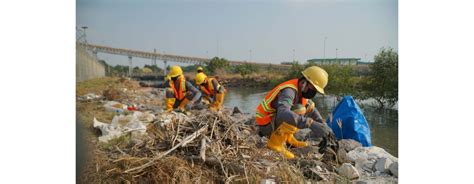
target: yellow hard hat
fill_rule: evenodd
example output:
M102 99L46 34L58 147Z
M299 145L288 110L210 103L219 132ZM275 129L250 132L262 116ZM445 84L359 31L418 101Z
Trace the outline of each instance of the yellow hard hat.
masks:
M204 69L203 68L199 66L197 69L197 71L203 71Z
M195 79L197 85L201 85L207 77L204 73L197 73Z
M183 74L183 72L180 66L175 65L170 67L170 71L169 76L173 78L174 77L176 77Z
M317 91L323 94L325 94L324 89L328 82L328 73L323 69L317 66L312 66L307 68L301 72L304 77L315 87Z

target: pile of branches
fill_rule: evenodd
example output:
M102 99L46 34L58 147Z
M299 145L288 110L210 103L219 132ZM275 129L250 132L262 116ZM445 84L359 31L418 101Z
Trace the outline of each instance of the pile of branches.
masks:
M287 161L284 157L277 153L265 148L265 142L256 133L256 129L247 122L232 117L229 112L212 112L205 110L194 111L192 115L187 116L183 114L173 112L172 121L167 123L159 122L148 124L147 135L142 142L130 142L126 143L120 142L109 147L103 152L108 155L100 164L100 171L109 181L136 182L197 183L209 182L214 183L232 182L255 183L267 178L271 178L278 182L303 182L308 171L300 168L306 165L322 164L313 162L307 163L300 160Z

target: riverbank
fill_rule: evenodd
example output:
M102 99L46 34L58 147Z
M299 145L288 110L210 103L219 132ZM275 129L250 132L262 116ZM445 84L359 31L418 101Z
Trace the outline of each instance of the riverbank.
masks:
M284 80L285 74L281 73L271 72L265 72L253 73L243 76L241 74L224 72L219 72L214 75L209 75L210 77L214 77L220 81L220 83L227 87L238 87L269 88L273 87L278 84ZM195 74L194 72L190 72L185 74L187 80L194 81Z
M347 140L348 144L341 143L341 148L333 158L330 153L320 154L317 151L318 140L313 139L302 131L298 134L298 139L306 139L313 146L303 149L290 148L299 158L294 160L288 160L265 147L267 139L257 136L252 114L234 112L232 108L228 108L216 114L206 110L191 110L189 115L173 112L169 113L163 112L163 90L143 87L139 87L138 82L115 78L105 78L77 84L77 123L82 123L84 128L84 140L80 140L87 146L87 160L77 177L78 183L156 182L165 183L205 183L244 182L257 183L263 180L272 180L278 182L319 182L326 183L360 181L381 181L385 183L397 183L395 169L387 162L399 163L397 159L379 148L367 149ZM98 140L107 133L107 127L111 126L114 118L124 119L115 128L129 127L127 123L134 122L134 129L105 142ZM124 104L135 104L139 111L106 111L103 105L110 101L114 101ZM89 93L97 94L85 97ZM97 121L94 129L94 117ZM136 121L132 121L133 117L137 117ZM383 166L376 167L377 163ZM138 129L142 124L144 128Z

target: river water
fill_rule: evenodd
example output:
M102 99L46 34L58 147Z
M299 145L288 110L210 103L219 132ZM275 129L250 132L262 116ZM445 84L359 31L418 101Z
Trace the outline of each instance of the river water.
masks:
M375 108L370 106L367 101L365 101L359 104L368 122L371 131L372 143L374 145L382 148L394 156L398 157L398 110L394 110L390 109L386 110L378 110ZM228 91L225 96L224 105L228 107L238 106L243 112L254 113L256 108L266 94L269 89L253 88L228 88ZM338 101L334 96L329 95L325 97L321 96L317 96L314 100L318 109L323 117L323 118L327 119L328 116L336 106Z

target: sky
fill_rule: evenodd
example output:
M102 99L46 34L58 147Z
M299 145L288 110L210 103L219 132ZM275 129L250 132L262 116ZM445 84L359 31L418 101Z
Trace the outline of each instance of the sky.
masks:
M87 39L89 43L113 47L147 51L152 51L156 48L157 52L163 53L207 58L217 56L232 60L249 60L253 62L277 63L290 61L294 58L302 63L309 59L318 58L335 58L337 53L337 58L350 57L361 58L362 61L372 62L373 58L382 47L390 47L398 51L398 0L392 0L274 0L262 0L258 1L240 0L206 0L202 1L178 0L171 1L121 0L76 0L76 27L87 26ZM128 66L128 58L124 56L117 56L99 53L98 57L113 65L119 64ZM134 66L141 66L151 63L151 60L134 58Z

